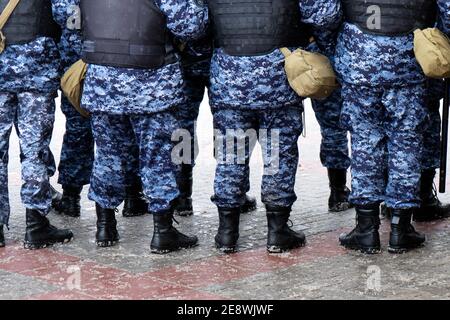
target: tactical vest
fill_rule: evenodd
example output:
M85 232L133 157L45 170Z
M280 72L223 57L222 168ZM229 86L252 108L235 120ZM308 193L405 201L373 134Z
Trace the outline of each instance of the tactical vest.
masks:
M417 29L423 29L431 27L435 24L437 16L437 7L436 0L343 0L342 2L346 21L356 25L364 32L378 35L393 36L405 35L410 33Z
M280 47L299 47L307 44L309 36L307 28L301 24L300 17L299 0L209 0L208 2L212 15L212 20L214 32L214 38L215 46L223 49L228 54L238 56L254 56L267 54Z
M81 7L83 42L83 49L82 58L87 63L118 67L154 69L177 61L170 33L166 26L166 19L162 12L157 8L152 0L81 0Z
M41 36L49 37L58 41L61 34L61 30L53 18L51 0L21 0L15 9L2 30L7 40L7 44L11 45L22 44L30 42ZM0 0L0 12L2 12L10 0Z

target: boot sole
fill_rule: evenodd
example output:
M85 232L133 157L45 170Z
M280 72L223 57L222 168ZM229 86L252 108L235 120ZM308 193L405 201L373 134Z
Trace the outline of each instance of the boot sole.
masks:
M424 244L422 244L412 247L394 247L388 246L388 252L392 254L404 254L412 250L420 248L424 246Z
M329 207L329 212L341 212L346 211L354 207L351 203L346 202L344 203L340 203L335 205L331 207Z
M114 240L110 241L96 241L97 248L98 247L104 248L106 247L110 247L114 246L119 243L119 240Z
M24 242L24 249L34 250L43 249L47 247L53 246L55 244L61 243L63 244L71 242L73 239L73 237L69 238L67 238L63 240L59 241L55 241L38 243Z
M381 247L363 247L357 246L347 245L340 243L341 246L349 250L358 251L365 254L378 254L382 252L381 249Z
M172 252L179 251L183 249L188 249L193 248L199 245L197 243L189 246L184 246L176 248L172 248L160 249L151 247L151 253L156 254L166 254Z
M302 243L295 246L286 247L272 246L267 246L267 251L270 253L274 254L278 254L286 252L292 250L304 247L306 246L306 241Z
M217 243L215 243L216 249L222 253L226 254L230 254L238 252L237 245L235 246L223 246Z

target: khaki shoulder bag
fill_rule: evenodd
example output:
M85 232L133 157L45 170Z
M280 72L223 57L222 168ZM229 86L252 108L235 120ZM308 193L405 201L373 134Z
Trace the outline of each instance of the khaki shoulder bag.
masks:
M282 48L281 51L285 57L285 70L290 85L299 96L307 98L320 99L324 99L331 95L332 92L339 87L335 73L329 60L326 56L318 53L314 53L299 49L293 52L286 48Z
M20 1L21 0L10 0L3 11L2 12L0 16L0 54L5 50L6 44L6 38L3 33L2 30L6 24L13 12L16 8Z
M450 42L447 36L438 29L436 28L430 28L423 30L416 30L414 33L414 50L416 58L422 68L425 75L431 78L440 79L450 77Z
M61 79L61 84L60 82L62 92L73 106L82 116L87 117L91 116L88 112L81 107L81 99L83 90L83 86L85 77L87 70L87 65L84 61L80 59L68 69Z

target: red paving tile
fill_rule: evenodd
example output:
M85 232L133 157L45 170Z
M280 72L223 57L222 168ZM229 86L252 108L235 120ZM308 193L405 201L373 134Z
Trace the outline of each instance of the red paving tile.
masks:
M255 272L251 270L247 270L224 263L217 257L211 257L213 258L204 259L187 263L182 265L163 268L158 270L145 273L146 276L150 276L167 281L194 288L203 287L214 284L218 284L253 275Z
M48 249L40 250L38 255L35 251L24 250L19 243L12 245L0 250L0 269L45 281L54 285L61 286L60 290L27 297L31 299L43 299L47 300L62 299L178 299L220 299L227 298L197 290L215 284L221 284L251 276L261 272L265 272L300 264L319 259L345 254L345 250L338 245L338 237L341 232L347 231L348 228L309 237L307 246L281 255L271 255L263 248L240 252L232 255L226 255L213 257L190 262L182 265L167 267L158 270L140 274L132 274L123 270L101 265ZM417 224L419 229L423 232L432 232L448 230L450 226L447 220L437 222ZM75 268L79 268L80 290L69 290L67 285L74 276ZM383 242L388 240L389 225L388 221L384 220L381 229Z
M24 271L51 267L63 263L75 263L79 261L79 258L57 252L51 249L44 249L37 251L27 250L23 249L22 244L16 244L0 249L0 270L2 270L19 273L23 273Z

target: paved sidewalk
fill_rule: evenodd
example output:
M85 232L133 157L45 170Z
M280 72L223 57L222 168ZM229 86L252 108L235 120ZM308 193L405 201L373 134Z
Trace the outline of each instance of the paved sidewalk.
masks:
M219 254L214 248L213 239L217 226L216 209L210 201L215 164L213 156L211 115L205 103L198 121L200 153L195 171L194 194L195 216L187 218L179 218L181 231L197 233L201 245L193 249L162 256L152 255L149 251L152 226L151 216L132 218L117 217L122 240L118 246L111 248L97 248L94 243L95 227L95 207L86 197L87 187L84 191L82 217L78 219L63 217L51 214L50 219L55 225L73 228L76 237L72 243L37 251L29 251L22 248L24 225L24 212L19 199L20 175L17 139L11 141L10 187L12 211L11 230L6 231L7 247L0 250L0 299L376 299L380 298L407 299L429 298L434 299L450 298L450 220L417 224L418 229L428 235L428 241L425 247L403 255L389 255L385 249L381 255L368 256L342 249L336 240L341 232L350 230L354 223L354 210L332 215L327 212L328 187L325 169L321 167L318 156L320 139L319 130L311 108L307 107L307 137L300 140L301 161L297 178L297 192L299 199L295 205L293 215L294 228L304 231L308 237L307 247L280 255L268 255L265 250L265 214L260 204L258 211L242 217L240 245L241 252L228 256ZM258 196L260 187L261 165L260 154L257 150L252 159L252 194ZM58 110L52 148L58 157L64 126L64 119ZM383 220L382 245L386 250L389 225ZM450 201L450 195L442 195L443 200Z

